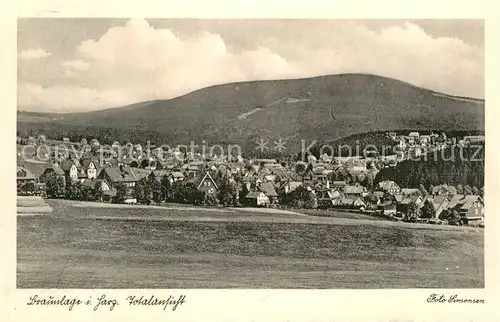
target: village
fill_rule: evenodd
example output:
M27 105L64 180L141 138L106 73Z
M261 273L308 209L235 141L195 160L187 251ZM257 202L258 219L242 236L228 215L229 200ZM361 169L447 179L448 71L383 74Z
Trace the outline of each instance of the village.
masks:
M455 186L443 182L436 186L401 187L392 180L376 180L378 171L383 168L394 167L403 160L451 146L466 146L477 143L484 143L484 136L447 137L445 133L424 135L416 131L401 135L389 131L386 136L392 139L395 149L395 154L370 157L334 157L324 154L318 157L310 155L304 160L293 162L267 158L255 158L245 159L239 155L231 160L224 156L208 155L172 149L165 151L160 148L146 151L141 145L128 142L123 145L116 141L110 146L101 145L97 139L72 142L66 137L61 141L48 140L44 135L25 138L18 137L17 191L19 195L38 195L47 198L58 198L87 201L132 204L146 204L183 203L209 207L263 207L317 209L327 213L331 210L350 212L360 212L391 220L437 224L464 225L484 227L483 187ZM40 145L52 148L52 152L41 153ZM43 158L44 162L36 161L36 157Z

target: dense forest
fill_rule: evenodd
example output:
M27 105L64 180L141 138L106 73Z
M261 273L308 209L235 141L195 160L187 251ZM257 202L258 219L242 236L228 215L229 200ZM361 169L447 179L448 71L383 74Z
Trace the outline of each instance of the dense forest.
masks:
M396 167L383 168L377 175L375 179L375 184L381 181L388 180L392 180L402 187L413 188L418 188L421 184L425 187L433 186L442 184L470 186L480 188L484 186L484 181L485 149L484 145L467 147L455 147L436 152L426 157L422 157L418 160L408 160L398 163Z

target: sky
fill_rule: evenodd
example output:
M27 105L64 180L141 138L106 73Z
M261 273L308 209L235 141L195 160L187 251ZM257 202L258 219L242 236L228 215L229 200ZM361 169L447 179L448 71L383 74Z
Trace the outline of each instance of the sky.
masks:
M479 20L214 20L168 19L25 18L18 20L18 108L22 110L59 113L89 111L116 107L149 100L173 98L204 87L220 84L241 81L300 78L331 74L352 73L366 73L394 78L440 92L453 95L484 98L484 22Z

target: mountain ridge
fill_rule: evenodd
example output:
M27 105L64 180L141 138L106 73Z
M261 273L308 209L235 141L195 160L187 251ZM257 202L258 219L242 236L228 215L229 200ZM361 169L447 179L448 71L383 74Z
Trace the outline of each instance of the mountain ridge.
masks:
M367 74L342 74L319 76L310 78L240 82L212 86L197 90L169 100L156 100L137 103L121 107L81 113L58 114L46 120L47 126L56 127L62 123L78 127L114 127L124 130L147 131L157 132L173 143L186 144L186 140L218 142L227 142L245 145L252 144L259 138L270 140L281 138L294 141L295 145L302 140L329 140L362 132L405 128L455 130L484 130L484 100L454 96L437 92L394 79ZM18 124L23 123L23 113L18 113Z

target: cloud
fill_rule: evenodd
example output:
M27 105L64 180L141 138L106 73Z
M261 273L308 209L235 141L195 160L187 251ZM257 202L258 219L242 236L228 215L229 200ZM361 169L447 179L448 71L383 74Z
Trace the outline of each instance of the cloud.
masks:
M84 71L89 69L90 65L89 63L81 60L72 60L70 61L63 61L61 64L61 66L67 70L74 71Z
M64 112L86 111L100 109L116 105L124 105L134 99L124 90L98 90L87 88L82 86L64 85L53 86L46 88L34 83L21 83L18 87L18 106L35 107L47 111L59 112L66 113Z
M30 60L33 59L40 59L45 58L51 55L51 53L44 50L40 48L35 48L37 49L27 49L20 52L19 57L22 59Z
M376 32L359 23L352 22L340 24L338 28L300 30L301 37L277 36L264 46L231 50L220 34L204 32L188 36L177 34L169 29L155 29L146 20L129 20L125 26L111 28L99 39L91 39L81 42L75 53L75 59L61 63L66 75L71 77L79 83L71 86L63 84L44 87L33 84L20 84L19 93L26 97L27 103L34 103L41 108L82 110L118 106L146 100L171 98L207 86L238 81L308 77L320 75L353 72L369 73L395 78L446 93L465 96L484 97L484 53L482 48L473 46L454 38L432 37L416 24L406 23L388 26ZM85 70L84 74L76 73Z

